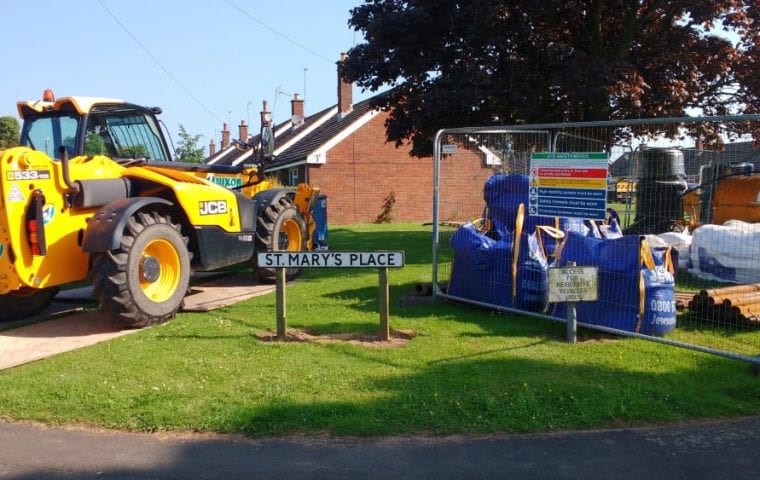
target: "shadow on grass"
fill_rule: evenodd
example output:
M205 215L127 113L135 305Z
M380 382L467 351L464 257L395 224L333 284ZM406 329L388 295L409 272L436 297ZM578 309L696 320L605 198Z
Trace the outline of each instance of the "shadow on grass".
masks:
M531 360L522 358L474 359L464 357L436 362L407 375L391 375L368 381L366 390L378 392L366 401L325 400L298 402L278 401L264 407L238 407L227 412L223 429L258 435L305 433L327 433L341 435L381 435L385 434L521 432L560 429L593 428L614 425L683 420L701 412L717 416L728 416L737 411L744 411L760 397L760 384L736 363L713 358L704 360L699 367L660 373L624 370L592 364L564 366L558 350L555 360ZM701 387L706 381L717 387L707 396ZM759 405L753 411L760 413Z
M756 324L748 324L744 322L734 321L727 321L722 319L708 318L701 317L688 311L685 313L679 314L677 318L677 330L687 332L695 332L704 333L726 338L733 337L743 334L756 332L760 335L760 323Z
M546 330L548 324L557 325L559 335L564 335L564 322L553 322L515 313L500 312L484 307L429 297L421 297L429 300L414 300L415 282L408 282L391 287L391 316L401 319L427 318L433 316L444 316L456 321L479 324L486 328L486 333L473 335L511 335L526 332L539 335ZM744 323L729 323L679 314L676 331L702 333L723 338L728 338L747 333L760 332L758 325L748 325ZM378 312L377 287L364 287L362 288L348 289L326 294L327 298L342 300L348 299L354 301L346 307L363 312ZM591 336L602 338L615 338L596 332Z
M480 357L500 353L517 350L530 348L539 345L548 343L550 339L544 339L535 341L527 342L523 345L506 347L488 350L467 354L439 359L429 362L429 365L433 365L447 362L451 362Z
M421 297L415 303L413 294L415 283L405 283L391 288L391 317L403 320L410 320L434 317L444 317L450 320L465 323L476 323L487 330L482 336L523 334L536 335L545 334L550 321L513 313L505 313L482 307L454 302L439 298ZM355 289L348 289L326 294L325 297L341 301L352 300L352 304L345 306L364 313L379 312L379 307L376 287L364 287ZM409 298L406 302L402 305L402 299Z
M277 327L275 319L271 323L270 328L261 329L261 324L254 321L244 320L233 314L216 311L216 321L227 322L246 329L246 331L232 335L216 334L186 333L176 332L155 334L155 339L182 339L205 340L221 340L251 338L256 338L262 332L275 332ZM366 321L362 322L348 321L336 321L326 324L313 324L288 320L287 325L288 331L301 330L315 336L331 336L343 334L370 335L377 334L379 327L379 321Z
M336 321L328 324L306 325L293 324L293 328L302 328L314 333L316 335L332 335L349 332L354 333L374 334L377 333L379 326L379 322L354 322Z

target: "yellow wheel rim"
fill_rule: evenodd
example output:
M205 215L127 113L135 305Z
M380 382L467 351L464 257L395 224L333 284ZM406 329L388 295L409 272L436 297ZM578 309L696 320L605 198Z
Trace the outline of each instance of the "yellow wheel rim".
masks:
M289 251L301 251L301 230L297 221L293 219L286 219L281 226L279 244L280 250Z
M143 252L140 263L140 287L147 298L157 303L166 301L175 293L180 281L180 257L172 243L163 239L157 239L148 243Z

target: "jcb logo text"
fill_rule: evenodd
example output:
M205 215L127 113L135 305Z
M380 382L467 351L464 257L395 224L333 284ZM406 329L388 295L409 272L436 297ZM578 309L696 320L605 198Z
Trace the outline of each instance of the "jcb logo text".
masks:
M226 201L222 200L215 201L200 201L200 215L211 215L222 214L227 213L227 205Z

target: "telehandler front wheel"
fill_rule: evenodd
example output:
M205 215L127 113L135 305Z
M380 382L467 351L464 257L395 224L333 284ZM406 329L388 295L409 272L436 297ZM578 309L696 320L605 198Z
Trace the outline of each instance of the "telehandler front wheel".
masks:
M58 292L58 287L53 287L38 289L26 287L19 290L0 295L0 322L12 321L34 315L45 309L52 303L53 299Z
M187 247L188 239L180 233L180 228L167 217L154 213L140 212L128 220L126 229L122 237L120 248L98 255L94 261L95 295L104 311L111 313L120 321L132 327L141 327L163 322L175 315L188 290L190 274L190 254Z
M289 199L283 197L268 206L257 220L256 239L256 252L270 252L283 251L296 252L303 251L306 246L306 225L302 215ZM275 277L275 271L271 268L258 267L256 263L256 256L254 255L253 262L255 274L260 281L267 282L273 282ZM299 275L300 269L295 267L286 269L286 276L289 281Z

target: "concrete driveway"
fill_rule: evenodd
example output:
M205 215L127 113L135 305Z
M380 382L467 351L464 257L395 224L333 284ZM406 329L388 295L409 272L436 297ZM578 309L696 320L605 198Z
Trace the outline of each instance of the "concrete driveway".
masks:
M48 357L60 353L73 350L139 331L139 329L131 329L113 320L110 316L90 311L84 311L83 307L96 305L92 299L92 288L86 287L60 292L52 306L44 313L53 317L48 320L30 324L7 330L0 331L0 370ZM257 284L250 273L242 273L192 285L190 294L184 300L183 311L206 311L232 304L257 296L273 292L275 286Z

